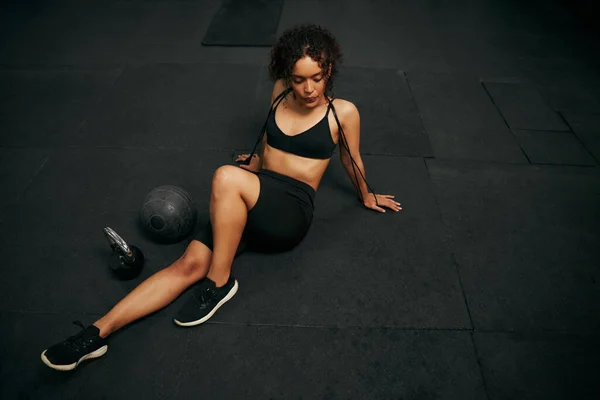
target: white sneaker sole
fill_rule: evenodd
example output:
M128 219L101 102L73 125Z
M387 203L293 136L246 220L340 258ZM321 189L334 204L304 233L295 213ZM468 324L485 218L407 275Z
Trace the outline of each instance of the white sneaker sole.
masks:
M238 289L238 283L236 279L232 288L226 296L215 306L211 312L202 318L194 321L188 322L182 322L174 318L174 322L178 325L183 327L187 327L196 326L205 322L212 317L217 310L224 304L228 301L237 293Z
M109 345L104 345L95 351L87 354L81 358L75 363L66 365L56 365L50 362L45 355L47 350L46 350L41 354L41 358L44 363L51 368L62 371L69 371L74 369L83 361L89 359L98 358L104 355L107 351Z

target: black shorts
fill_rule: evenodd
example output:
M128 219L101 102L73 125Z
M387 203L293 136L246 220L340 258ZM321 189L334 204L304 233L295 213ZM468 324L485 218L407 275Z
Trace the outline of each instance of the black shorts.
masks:
M236 257L245 251L266 253L281 252L289 250L299 244L308 232L313 217L315 190L307 184L285 175L264 169L257 173L260 183L260 190L257 202L249 212L245 228L236 253ZM209 222L190 239L201 241L212 250L213 244L212 226Z

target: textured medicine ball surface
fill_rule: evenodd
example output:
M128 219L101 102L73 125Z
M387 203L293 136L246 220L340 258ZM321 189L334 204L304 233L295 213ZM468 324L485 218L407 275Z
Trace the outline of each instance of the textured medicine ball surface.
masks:
M190 194L180 187L167 185L158 187L152 190L144 199L140 215L142 224L145 230L155 239L162 242L175 242L179 241L188 235L195 226L197 215L196 207Z

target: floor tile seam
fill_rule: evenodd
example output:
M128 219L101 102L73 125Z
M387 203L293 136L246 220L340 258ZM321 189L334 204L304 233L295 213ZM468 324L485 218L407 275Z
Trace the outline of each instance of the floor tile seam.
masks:
M460 271L459 264L455 253L455 249L451 246L452 242L452 236L448 229L447 225L444 220L444 216L441 207L439 199L435 189L435 185L432 178L427 161L423 160L424 165L433 196L438 216L437 216L443 228L442 232L445 233L447 242L445 243L450 247L449 249L456 275L458 279L465 308L466 309L469 322L471 329L475 326L467 297L467 294Z
M259 327L288 328L313 329L340 329L387 330L403 331L426 332L467 332L475 334L484 334L529 335L544 334L585 335L600 335L600 328L596 329L542 329L488 329L466 328L446 328L424 327L416 327L381 325L324 325L292 324L264 323L236 322L220 321L207 321L206 325L240 326ZM95 312L61 311L53 312L47 311L25 310L1 310L0 314L17 314L40 315L52 316L63 315L74 315L90 317L93 316L102 316L104 313ZM143 319L156 320L165 319L164 315L149 315ZM192 332L193 328L188 331Z
M417 115L421 126L421 133L426 139L432 154L434 154L434 149L433 145L431 141L431 137L427 131L423 118L422 113L416 100L416 98L412 88L411 83L408 78L406 71L401 70L397 70L397 74L401 75L408 89L410 97L414 107L417 111ZM431 157L434 158L435 156Z
M514 131L537 132L541 132L560 133L565 133L565 134L569 133L575 135L575 134L569 125L569 129L566 130L548 129L524 128L520 127L516 127L508 128ZM557 111L558 115L559 114L561 113Z
M575 131L565 116L563 111L557 111L560 117L563 121L569 128L575 138L588 153L591 157L596 163L596 165L600 165L600 159L596 158L592 151L587 147L580 137Z
M184 365L188 360L188 352L190 348L189 344L191 337L191 331L186 336L186 341L185 345L184 354L179 364L179 367L177 373L177 382L175 388L175 392L173 398L177 399L182 380L184 375L183 373L184 369Z
M600 334L600 329L576 330L554 329L527 329L521 330L499 329L450 328L418 327L388 326L390 325L310 325L288 324L272 324L260 323L238 322L210 321L205 324L231 326L267 327L278 328L320 329L336 329L340 330L347 329L372 330L383 330L413 332L467 332L473 334L483 334L526 335L549 334L578 335L583 336Z
M427 328L407 327L383 325L317 325L295 324L262 323L239 322L211 321L206 324L227 326L254 327L277 328L311 329L318 330L334 329L339 330L349 329L356 330L382 330L416 332L470 332L473 330L469 328Z
M88 120L89 116L94 114L94 110L99 106L116 83L123 74L123 72L127 67L119 69L117 74L111 81L110 83L106 84L94 103L87 106L75 131L78 136L82 133L82 131Z
M496 167L529 168L534 169L539 166L550 166L555 167L564 166L572 168L580 168L584 169L595 168L595 165L571 164L559 164L537 163L532 162L527 158L528 162L514 162L491 160L484 160L472 158L458 158L442 157L436 156L428 159L444 163L450 163L455 165L466 164L479 167L484 166Z
M17 196L15 200L15 204L19 203L21 199L29 189L34 181L38 176L44 168L52 156L52 151L51 153L45 156L41 164L37 169L31 178L30 178L25 186L20 192Z
M597 163L593 165L591 164L570 164L562 162L560 163L536 162L532 162L531 165L534 166L539 166L568 167L589 168L598 168L599 166L597 161L593 157L593 161Z
M487 399L489 400L491 399L483 367L483 363L479 353L478 348L476 344L473 332L469 334L471 342L472 348L480 375L482 382L483 388Z
M494 99L492 95L489 91L484 82L480 81L480 85L484 91L487 95L500 117L503 121L506 127L510 132L514 142L520 149L526 160L531 164L531 160L528 156L520 142L515 134L512 130L507 120L504 115L501 111L499 106Z

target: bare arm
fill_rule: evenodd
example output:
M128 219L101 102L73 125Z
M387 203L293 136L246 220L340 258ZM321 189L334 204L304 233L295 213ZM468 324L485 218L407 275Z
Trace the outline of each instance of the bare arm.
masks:
M343 107L340 107L340 122L344 134L340 133L340 137L339 141L340 147L340 158L346 172L357 192L358 197L364 202L369 194L369 191L365 181L366 175L363 162L359 151L360 143L360 116L358 110L355 105L349 102L344 102Z
M342 107L340 107L340 123L344 133L343 137L340 131L340 157L343 165L352 183L357 191L359 198L365 207L380 212L385 212L384 206L394 211L401 211L401 204L392 199L396 196L376 194L371 192L366 182L366 175L363 162L359 151L360 139L360 116L356 107L351 102L344 102Z

